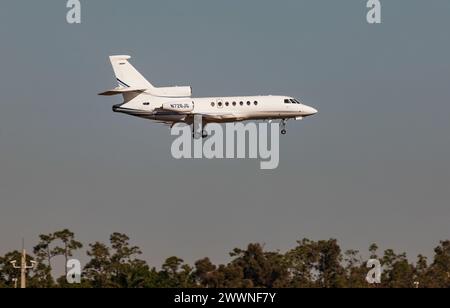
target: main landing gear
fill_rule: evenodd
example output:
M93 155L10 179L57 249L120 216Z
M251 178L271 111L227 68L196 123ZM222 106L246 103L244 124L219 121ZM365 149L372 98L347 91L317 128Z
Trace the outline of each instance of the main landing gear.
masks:
M193 132L192 130L193 137L194 139L198 139L202 138L204 139L208 137L208 132L204 129L200 132L197 131L193 125Z
M286 127L287 123L287 120L285 119L284 118L281 122L281 133L282 135L286 135L287 133Z

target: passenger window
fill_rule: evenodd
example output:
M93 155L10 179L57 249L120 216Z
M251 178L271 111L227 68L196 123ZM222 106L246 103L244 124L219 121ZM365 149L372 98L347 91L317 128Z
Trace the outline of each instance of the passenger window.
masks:
M255 100L254 105L257 106L258 104L257 100L256 102Z
M212 101L211 106L214 107L215 105L214 101L213 103Z
M226 106L228 107L229 106L229 102L226 102L225 105Z
M242 106L245 104L241 101L240 104Z
M220 107L222 107L223 103L222 105L222 102L219 102L218 105Z
M232 105L235 106L237 105L236 102L233 102Z
M248 100L247 105L250 106L251 104L250 100L249 102Z
M145 102L142 104L146 106L150 105L149 102Z

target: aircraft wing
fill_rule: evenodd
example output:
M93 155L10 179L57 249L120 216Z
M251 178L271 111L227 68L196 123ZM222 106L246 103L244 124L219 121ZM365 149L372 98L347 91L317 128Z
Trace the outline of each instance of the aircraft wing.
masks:
M177 114L184 115L184 118L180 120L174 121L156 120L156 122L167 125L172 126L177 123L183 122L189 125L193 124L195 115L199 115L202 116L202 120L205 122L215 123L228 122L227 120L240 121L245 119L238 116L234 114L222 114L218 115L210 114L188 114L180 112ZM154 113L155 116L158 116L158 113Z
M171 111L171 113L177 114L186 116L185 117L185 121L187 121L197 115L202 116L203 120L217 121L221 121L229 119L242 119L239 116L231 113L227 114L209 114L195 113L176 111ZM165 115L166 113L162 110L158 110L153 113L153 114L157 116L160 115Z
M172 126L177 123L181 123L177 121L169 121L159 120L155 120L153 121L159 124L170 126Z
M209 122L226 122L231 120L232 121L240 121L245 120L245 118L241 116L231 113L227 114L198 114L201 115L204 121Z
M233 114L219 114L195 114L197 115L201 115L204 119L211 120L222 120L231 118L235 118L236 116Z

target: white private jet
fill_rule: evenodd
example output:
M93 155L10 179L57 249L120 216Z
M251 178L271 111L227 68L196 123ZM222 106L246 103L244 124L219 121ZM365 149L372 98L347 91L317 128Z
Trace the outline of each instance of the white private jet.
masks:
M99 94L104 96L123 95L124 103L113 106L113 111L148 119L171 125L182 123L193 124L195 115L202 115L203 128L209 123L221 123L251 120L281 120L281 134L286 135L286 124L288 119L300 120L308 116L316 114L317 110L302 103L298 100L288 96L258 96L224 97L192 98L192 87L155 87L142 76L129 62L130 56L111 56L110 59L119 87ZM204 128L201 135L194 134L195 138L208 137Z

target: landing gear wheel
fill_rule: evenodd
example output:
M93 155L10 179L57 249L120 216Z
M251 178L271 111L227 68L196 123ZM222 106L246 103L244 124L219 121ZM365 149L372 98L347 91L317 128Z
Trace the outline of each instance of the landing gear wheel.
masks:
M281 133L282 135L286 135L287 133L286 127L287 121L288 120L284 119L281 122Z

